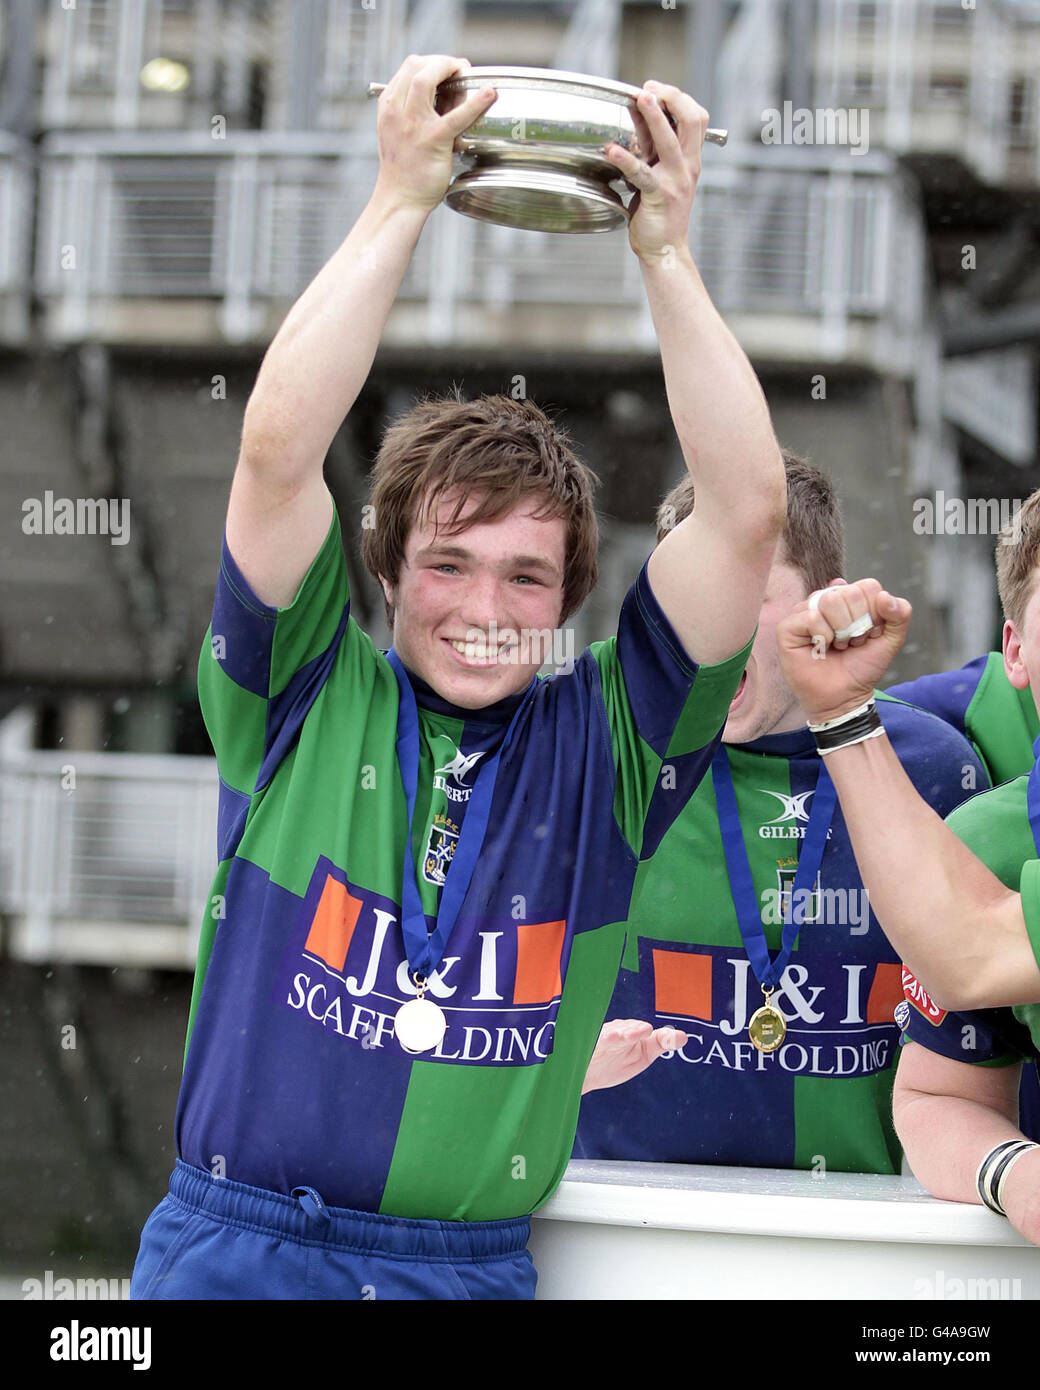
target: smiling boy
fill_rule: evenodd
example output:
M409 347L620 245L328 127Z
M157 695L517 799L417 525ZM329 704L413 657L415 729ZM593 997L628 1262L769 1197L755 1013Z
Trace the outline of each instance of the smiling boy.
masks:
M583 1076L610 996L635 869L703 773L740 676L783 516L783 474L765 403L748 362L712 307L685 246L707 114L679 90L651 82L640 99L646 159L609 146L608 154L641 193L629 229L657 326L673 419L698 490L698 509L653 555L624 601L616 637L586 650L568 675L534 679L542 654L523 635L554 629L579 607L596 580L592 477L536 405L499 398L422 402L388 431L374 469L365 562L382 585L393 627L394 648L381 654L352 619L338 521L321 472L326 449L363 385L417 239L450 178L453 140L495 96L479 92L447 117L434 111L436 84L467 64L451 57L408 58L379 100L380 174L372 198L346 241L293 308L267 353L247 408L210 635L199 664L200 697L222 777L219 866L200 954L176 1129L179 1158L168 1195L147 1222L131 1291L136 1298L531 1298L536 1278L526 1248L530 1213L553 1192L569 1157Z

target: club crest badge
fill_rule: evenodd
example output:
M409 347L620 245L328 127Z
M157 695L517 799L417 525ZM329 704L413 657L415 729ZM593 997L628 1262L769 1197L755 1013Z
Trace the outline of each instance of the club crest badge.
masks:
M785 924L793 921L793 891L797 872L798 862L796 858L789 858L777 862L777 889L780 908L780 920ZM818 876L810 894L803 894L800 903L804 910L803 924L807 924L817 921L820 915L820 882Z
M459 829L444 816L439 815L434 818L423 858L423 876L426 881L439 887L444 885L448 868L453 858L459 837Z

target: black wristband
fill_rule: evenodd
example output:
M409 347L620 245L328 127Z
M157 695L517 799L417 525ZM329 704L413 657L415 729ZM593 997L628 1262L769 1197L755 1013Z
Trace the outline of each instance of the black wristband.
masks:
M984 1204L997 1214L1006 1215L1003 1205L1001 1189L1004 1177L1019 1157L1031 1149L1038 1147L1033 1141L1019 1139L1005 1142L989 1153L980 1165L975 1185Z
M818 751L823 754L860 741L883 732L883 726L874 701L870 700L865 710L856 714L832 728L812 730Z
M997 1214L1004 1215L1003 1210L997 1203L995 1193L995 1185L991 1183L991 1173L994 1166L1004 1157L1010 1157L1012 1151L1017 1151L1023 1140L1008 1140L998 1145L986 1155L980 1163L976 1176L976 1189L981 1202Z

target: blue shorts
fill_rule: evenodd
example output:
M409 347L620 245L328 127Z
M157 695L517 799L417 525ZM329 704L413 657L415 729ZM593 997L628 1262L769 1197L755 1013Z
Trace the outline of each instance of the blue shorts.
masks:
M363 1300L367 1299L516 1300L533 1298L537 1276L527 1246L531 1218L481 1222L405 1219L326 1206L315 1189L298 1186L290 1197L221 1178L177 1160L169 1192L145 1223L129 1296L138 1300Z

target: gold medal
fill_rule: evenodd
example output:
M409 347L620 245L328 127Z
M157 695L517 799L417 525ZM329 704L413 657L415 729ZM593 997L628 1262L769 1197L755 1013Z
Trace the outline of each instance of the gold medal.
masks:
M764 1005L755 1011L749 1020L748 1029L749 1036L754 1046L760 1051L769 1053L775 1051L783 1042L787 1031L785 1019L769 1002L773 989L762 987L765 1000Z

